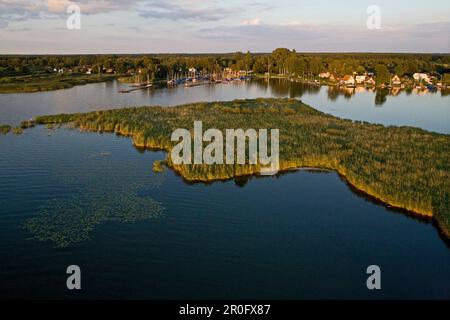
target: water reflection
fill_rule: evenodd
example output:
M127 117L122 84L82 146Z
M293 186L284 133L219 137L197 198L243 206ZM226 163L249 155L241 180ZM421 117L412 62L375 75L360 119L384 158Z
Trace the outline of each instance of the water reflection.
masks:
M133 106L152 105L172 106L182 104L207 101L227 101L235 99L245 99L275 97L286 97L299 99L319 110L342 118L391 125L407 125L443 133L450 133L450 121L449 96L450 90L440 90L433 92L426 89L407 88L375 89L362 87L350 88L335 86L324 86L312 85L294 82L284 79L256 79L252 81L226 84L206 85L189 88L182 86L171 88L154 88L123 94L118 91L127 88L128 84L123 84L116 81L78 86L70 89L28 94L0 94L0 123L14 125L38 115L83 112Z
M450 89L444 89L440 90L424 88L414 88L408 87L403 88L399 87L385 88L379 88L359 86L354 87L334 86L322 86L309 84L305 83L293 82L286 79L261 79L257 80L253 80L249 85L258 87L259 90L264 91L269 91L275 97L281 97L300 98L305 95L319 95L325 87L328 100L335 101L340 97L349 100L359 94L374 94L374 106L379 107L386 103L389 96L395 97L400 95L402 92L409 96L413 94L417 96L423 96L437 94L443 97L449 95Z
M385 89L379 89L381 90L377 90L375 96L375 105L378 106L382 106L387 100L387 95L389 94L389 90Z

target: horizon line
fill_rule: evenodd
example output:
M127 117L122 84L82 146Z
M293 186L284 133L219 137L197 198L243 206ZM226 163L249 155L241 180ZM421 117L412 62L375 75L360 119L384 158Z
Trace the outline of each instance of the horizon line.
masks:
M88 55L227 55L234 54L239 52L244 53L250 52L252 54L271 54L274 50L282 48L285 49L294 50L284 47L276 48L271 52L255 51L256 52L248 51L244 51L236 50L238 51L220 52L152 52L124 52L116 53L112 52L94 53L0 53L0 56L59 56ZM450 52L421 52L389 51L379 51L381 52L373 51L296 51L297 54L413 54L436 55L450 55Z

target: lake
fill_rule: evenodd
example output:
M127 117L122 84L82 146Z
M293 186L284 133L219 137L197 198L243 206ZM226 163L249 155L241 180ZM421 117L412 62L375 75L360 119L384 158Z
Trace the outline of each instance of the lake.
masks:
M149 105L158 105L169 106L202 101L219 101L238 99L265 97L286 97L297 98L319 110L343 118L365 121L387 125L407 125L443 133L450 133L450 92L425 92L415 90L395 92L389 95L387 91L379 90L375 92L361 88L352 89L310 85L295 83L280 79L271 79L270 82L259 80L238 83L214 85L207 85L188 88L181 86L168 89L148 89L125 94L117 92L129 86L116 81L78 86L69 89L36 93L6 94L0 94L0 124L15 124L38 115L64 113L84 112L121 107Z
M152 171L152 161L164 158L166 153L137 150L129 139L111 134L84 133L66 129L54 130L38 127L19 135L0 136L0 298L69 298L230 299L393 298L450 298L450 246L431 222L385 206L353 190L335 172L299 170L273 177L240 179L208 184L187 184L170 169L158 174ZM0 94L0 123L16 123L39 114L78 112L133 105L169 105L198 101L230 100L235 98L276 97L288 96L298 98L318 109L341 117L393 125L411 125L438 132L450 133L450 98L437 93L400 92L395 96L366 91L356 93L325 87L311 87L279 80L271 80L237 84L137 91L129 94L116 93L123 85L116 82L90 84L65 90L28 94ZM82 291L66 290L66 267L72 264L80 265L82 272ZM369 291L366 287L366 267L373 264L381 266L382 291Z

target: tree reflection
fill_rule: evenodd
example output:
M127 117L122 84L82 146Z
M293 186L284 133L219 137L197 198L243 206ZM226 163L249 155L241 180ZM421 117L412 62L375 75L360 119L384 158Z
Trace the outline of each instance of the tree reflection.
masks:
M387 89L378 89L380 90L376 90L375 97L375 105L378 106L382 106L387 100L387 95L389 94L389 90Z

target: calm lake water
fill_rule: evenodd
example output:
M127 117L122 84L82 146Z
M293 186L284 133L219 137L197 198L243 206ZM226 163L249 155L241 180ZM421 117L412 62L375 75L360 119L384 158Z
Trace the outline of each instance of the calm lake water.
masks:
M284 80L273 79L268 82L261 80L256 80L249 83L239 83L215 85L207 85L190 88L181 86L169 89L151 89L122 94L117 91L129 87L116 81L78 86L70 89L37 93L19 94L0 94L0 124L17 124L24 120L29 119L37 115L82 112L131 106L154 105L170 106L200 101L212 101L264 97L289 97L299 99L317 109L334 115L343 118L366 121L388 125L406 125L420 127L430 131L445 133L450 133L450 94L439 91L435 93L426 92L420 92L416 90L396 92L390 95L385 91L372 92L363 88L349 89L339 89L335 87L319 87L294 83Z
M152 161L166 157L163 152L140 151L134 148L129 139L109 134L81 133L75 130L50 130L39 126L20 135L0 136L0 298L280 298L450 298L450 246L429 220L418 219L397 210L392 210L355 192L334 172L312 171L296 171L278 176L207 184L188 184L170 170L160 173L152 172ZM328 88L311 88L273 81L269 86L263 82L227 85L142 91L123 95L116 93L120 85L114 82L81 86L66 90L32 94L0 94L0 123L13 123L41 114L86 111L128 105L174 105L180 103L266 96L286 96L297 97L319 109L343 117L389 124L412 125L439 132L450 133L449 97L442 97L440 93L423 95L401 93L396 96L387 96L384 104L375 104L375 93L363 92L348 96L331 94ZM78 264L82 270L82 290L75 292L66 290L66 266ZM366 290L366 267L373 264L380 265L382 274L382 291Z

